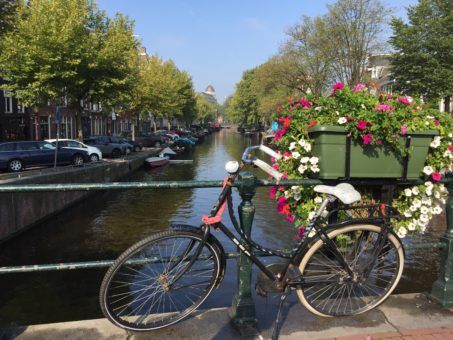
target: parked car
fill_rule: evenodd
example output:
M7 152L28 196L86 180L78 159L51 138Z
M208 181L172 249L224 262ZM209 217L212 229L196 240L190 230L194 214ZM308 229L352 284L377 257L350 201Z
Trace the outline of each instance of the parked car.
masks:
M164 144L167 142L166 138L158 134L152 133L150 133L144 136L139 136L135 138L136 142L140 143L144 146L147 147L152 147L159 148Z
M134 145L126 141L125 138L121 137L113 136L109 136L110 141L114 143L124 144L125 145L127 149L126 150L127 152L125 153L129 153L133 151L134 151Z
M140 142L136 140L134 142L131 138L125 137L119 137L120 140L125 143L131 144L133 147L132 151L137 152L141 151L143 147L143 143Z
M126 145L121 143L113 142L110 136L93 136L84 140L84 143L91 146L94 146L101 150L104 157L119 157L128 153L128 149Z
M100 149L96 147L87 145L77 140L67 139L59 139L58 141L58 145L59 147L68 148L76 148L82 150L87 151L89 155L90 161L93 162L99 161L102 157L102 153ZM48 139L44 141L46 141L50 143L55 146L56 146L56 139Z
M37 166L49 166L54 164L55 154L55 146L45 141L16 141L14 142L10 142L0 143L0 169L14 172L21 171L28 167ZM60 165L72 164L76 166L80 166L85 162L89 162L89 157L88 152L83 150L70 148L59 148L57 154L57 164Z

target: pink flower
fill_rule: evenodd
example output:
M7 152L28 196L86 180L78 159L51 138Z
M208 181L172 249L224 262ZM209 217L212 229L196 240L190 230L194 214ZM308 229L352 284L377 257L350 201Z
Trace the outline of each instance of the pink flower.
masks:
M442 176L439 172L433 172L431 176L433 180L433 181L437 182L441 180Z
M392 107L391 105L385 104L380 104L376 106L375 109L377 111L387 112L391 112L393 108Z
M433 124L434 122L434 125L438 126L440 124L438 119L434 119Z
M278 198L277 202L279 203L277 204L282 204L282 205L286 203L287 200L286 197L282 196L283 197Z
M392 93L387 93L387 99L392 99L393 95L392 97Z
M339 82L335 84L334 84L332 88L333 88L334 92L336 90L340 90L344 88L344 84L340 82Z
M279 167L278 163L274 163L272 166L273 168L277 170Z
M402 125L401 128L401 135L405 136L403 135L405 135L407 130L407 126L406 125Z
M269 190L269 195L270 199L275 199L276 192L277 188L275 186L271 186Z
M363 138L363 145L366 145L372 142L373 141L372 134L370 133L368 133L364 135Z
M453 145L449 145L448 150L451 152L453 152Z
M406 97L398 97L398 101L401 103L408 105L410 104L410 100Z
M305 226L300 226L299 229L297 236L297 238L301 239L303 236L303 234L305 230Z
M381 140L377 140L376 142L378 145L382 145L383 144Z
M278 190L283 192L284 190L285 192L285 187L284 186L280 186L279 185Z
M287 179L288 175L286 172L284 173L283 174L281 178L282 179L284 180Z
M365 84L361 83L359 83L355 85L354 88L354 92L359 92L366 89L367 88Z
M292 158L292 154L287 152L284 152L283 154L284 160L288 160Z
M357 124L357 128L362 131L365 130L368 124L368 122L361 120L359 120Z
M311 106L311 103L304 98L302 99L301 99L299 103L300 103L302 107L307 107Z
M294 218L291 214L287 214L286 216L286 220L291 223L294 222Z

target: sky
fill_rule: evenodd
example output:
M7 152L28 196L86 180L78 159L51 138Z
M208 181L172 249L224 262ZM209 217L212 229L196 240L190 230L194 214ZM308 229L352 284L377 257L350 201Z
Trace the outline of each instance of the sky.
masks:
M325 14L328 6L336 1L329 0L210 0L97 0L98 6L112 16L117 12L121 12L135 21L135 31L150 55L157 54L165 60L172 59L179 69L186 71L190 74L197 92L204 91L210 83L216 91L218 101L221 103L234 92L236 83L240 81L244 71L260 65L272 56L278 53L280 45L284 42L287 29L299 21L302 15L313 16ZM417 4L417 0L402 0L394 1L388 0L382 2L394 9L393 15L406 18L406 6Z

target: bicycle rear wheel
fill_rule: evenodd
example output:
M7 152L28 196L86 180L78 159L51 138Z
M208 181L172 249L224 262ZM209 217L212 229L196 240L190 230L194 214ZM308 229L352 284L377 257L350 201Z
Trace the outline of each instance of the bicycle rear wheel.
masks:
M209 243L205 244L199 256L192 266L188 265L202 239L201 235L195 233L182 231L167 231L147 238L137 243L125 251L114 263L109 269L103 280L100 291L100 303L103 314L112 322L122 328L138 331L152 330L168 326L181 320L198 307L207 297L214 287L220 272L220 256L216 248Z
M350 225L328 231L328 237L334 242L354 273L354 279L350 276L333 253L329 246L320 239L313 244L304 256L299 266L300 271L304 280L307 284L297 289L297 293L300 300L311 312L321 316L342 316L359 314L367 311L379 305L389 296L399 282L404 267L404 254L403 247L399 239L390 232L385 239L382 234L383 226L368 225ZM382 241L382 248L376 258L376 247Z

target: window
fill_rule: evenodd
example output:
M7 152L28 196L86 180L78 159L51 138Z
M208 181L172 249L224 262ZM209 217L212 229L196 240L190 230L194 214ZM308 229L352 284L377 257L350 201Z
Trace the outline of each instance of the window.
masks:
M39 119L40 131L40 135L42 139L50 138L49 131L49 116L40 116Z
M2 151L6 152L7 151L14 151L15 147L15 143L6 143L8 144L4 144L0 145L0 152Z
M12 113L13 108L12 97L11 93L10 93L6 90L4 90L5 106L5 113Z
M17 112L20 113L25 113L25 106L19 101L18 100L17 108Z
M84 147L81 143L74 141L67 141L67 146L70 147L75 147L80 148Z
M21 151L30 150L38 150L39 148L39 144L34 142L22 142L16 144L16 150L23 150Z

